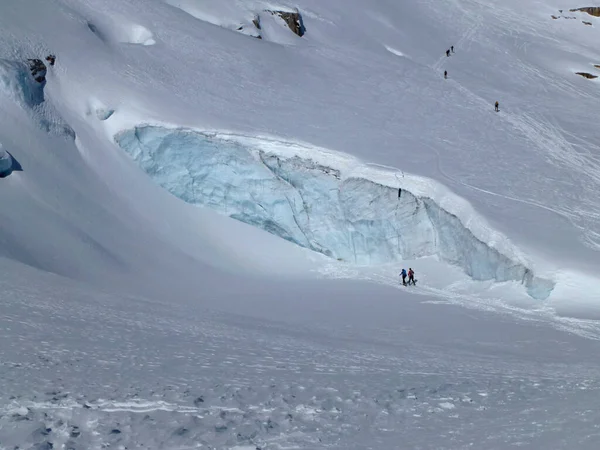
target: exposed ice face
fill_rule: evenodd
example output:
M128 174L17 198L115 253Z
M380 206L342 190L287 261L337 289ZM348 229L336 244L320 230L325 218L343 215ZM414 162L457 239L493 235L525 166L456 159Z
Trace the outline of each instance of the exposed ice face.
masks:
M0 59L0 92L11 97L18 102L27 106L32 107L38 105L44 101L43 85L37 82L33 79L27 66L24 62L12 61L13 60Z
M10 155L3 148L2 144L0 142L0 177L1 177L9 173L12 167L12 159Z
M554 287L552 283L534 276L530 269L512 260L478 239L453 215L441 208L432 199L416 196L408 191L385 186L363 178L343 178L338 170L298 157L286 158L245 147L238 143L214 138L204 134L185 130L172 130L159 127L145 126L116 135L116 142L135 159L153 179L176 196L191 204L207 206L246 223L254 225L299 245L338 259L362 265L386 263L434 255L461 268L475 280L519 281L526 285L531 296L546 299Z

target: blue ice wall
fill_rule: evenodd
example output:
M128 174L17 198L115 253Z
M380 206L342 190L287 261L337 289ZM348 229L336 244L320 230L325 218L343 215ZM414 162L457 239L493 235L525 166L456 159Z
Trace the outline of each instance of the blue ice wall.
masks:
M554 287L551 282L538 278L524 265L517 263L476 238L457 217L444 210L429 198L420 198L405 190L399 199L397 189L359 178L342 179L338 171L298 157L285 158L244 147L237 143L215 138L196 132L144 126L118 134L116 141L154 180L176 196L189 203L209 207L238 220L261 228L296 244L338 259L362 265L386 263L434 255L461 268L475 280L519 281L526 285L530 294L537 298L546 298Z

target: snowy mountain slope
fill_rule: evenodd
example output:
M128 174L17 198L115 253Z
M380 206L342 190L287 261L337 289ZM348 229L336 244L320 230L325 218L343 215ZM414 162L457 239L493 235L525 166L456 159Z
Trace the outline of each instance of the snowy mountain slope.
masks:
M248 285L239 281L214 292L214 301L237 314L216 312L193 304L168 303L108 295L55 277L1 262L4 274L10 274L14 284L4 287L1 340L19 340L19 348L2 345L0 431L3 447L40 448L91 448L122 447L167 449L202 448L467 448L473 443L491 448L518 446L529 448L594 448L598 441L593 425L597 420L597 343L552 329L542 322L529 322L485 314L474 315L456 307L399 300L397 289L352 282L276 283L253 289L252 303L247 301ZM365 300L376 293L377 299L365 310Z
M0 442L5 448L100 448L104 445L183 449L196 444L220 448L399 448L462 448L468 445L595 448L593 401L597 401L597 323L598 309L597 137L592 128L599 84L573 72L596 72L598 20L582 12L564 13L575 20L550 16L578 5L483 1L437 2L347 1L280 3L256 1L26 0L0 5L0 144L12 157L12 173L0 180L0 228L2 339ZM225 169L198 170L208 161L193 133L206 138L218 161L233 147L257 156L278 184L258 178L249 159L224 159ZM28 76L27 58L58 57L41 85ZM416 267L419 287L407 293L396 289L399 265ZM120 137L155 129L152 152L124 145ZM294 35L278 11L291 14L299 8L305 35ZM197 205L211 205L221 212L258 226L253 227ZM454 303L479 309L471 312L431 303Z

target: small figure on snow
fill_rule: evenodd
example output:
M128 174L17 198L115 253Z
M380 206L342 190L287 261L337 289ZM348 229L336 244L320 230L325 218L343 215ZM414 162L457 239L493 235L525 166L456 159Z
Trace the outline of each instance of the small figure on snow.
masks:
M454 52L454 48L452 45L451 47L451 53L456 53Z
M51 54L46 57L46 61L51 65L49 66L54 66L56 61L56 56L52 54Z
M398 192L398 196L399 200L401 198L402 190L403 189L399 188Z
M450 55L450 51L449 48L446 52L447 57L451 56Z
M499 103L497 100L495 103L495 111L498 112L499 110Z
M444 78L447 79L447 75L448 75L447 71L444 71Z
M407 273L405 269L403 268L400 274L402 278L402 282L405 287L407 285L406 281Z
M409 286L412 282L413 285L416 285L416 282L414 278L414 270L413 272L412 268L409 268L408 274L409 282L408 280L408 284Z

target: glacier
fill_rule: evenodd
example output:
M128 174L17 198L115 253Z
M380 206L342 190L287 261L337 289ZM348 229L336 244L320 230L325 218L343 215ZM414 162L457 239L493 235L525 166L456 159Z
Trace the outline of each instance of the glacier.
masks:
M532 298L545 300L553 290L554 282L539 277L526 265L510 258L476 237L457 216L442 208L433 199L359 177L344 177L340 170L299 156L282 156L206 133L183 129L171 129L159 126L143 125L117 133L115 142L130 155L152 179L175 196L190 204L208 207L235 219L260 228L291 242L338 260L360 265L377 265L425 257L436 257L445 262L458 266L474 280L516 281L523 284Z

